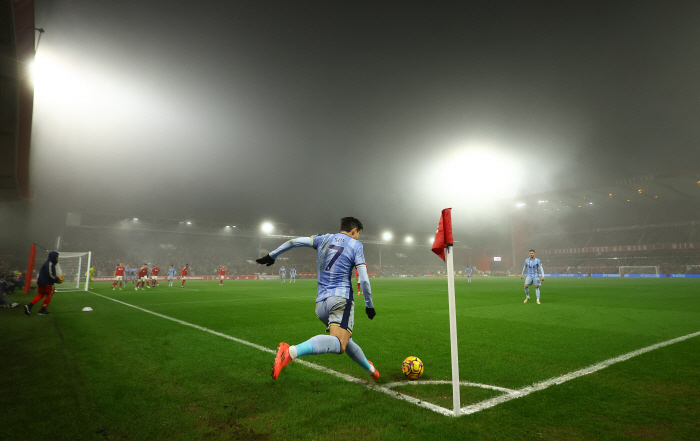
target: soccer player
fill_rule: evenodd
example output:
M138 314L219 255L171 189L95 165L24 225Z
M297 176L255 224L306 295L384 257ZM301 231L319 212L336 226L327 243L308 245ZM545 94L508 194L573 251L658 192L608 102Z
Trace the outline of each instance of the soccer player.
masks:
M182 283L181 288L184 288L184 286L187 276L189 268L188 269L188 264L186 264L181 271L181 279Z
M330 331L330 335L317 335L299 345L291 346L284 342L279 343L272 371L272 378L277 379L281 371L291 360L305 355L331 353L340 354L344 352L374 378L378 379L380 375L371 362L367 360L362 350L352 339L354 320L354 301L351 280L353 268L357 266L365 296L366 314L371 321L376 315L372 299L370 284L365 261L362 243L357 240L363 227L361 222L353 217L346 217L341 220L340 233L320 235L309 237L301 237L289 240L267 255L256 260L259 264L273 265L279 255L293 248L302 246L314 248L317 252L318 272L318 283L316 303L316 315L326 326L326 332Z
M96 266L94 265L86 271L86 278L88 278L91 285L96 274Z
M295 283L296 275L296 270L294 267L290 269L290 283Z
M537 304L540 304L540 289L541 281L544 281L544 270L539 258L535 258L535 250L529 250L529 258L526 258L524 266L521 275L521 281L527 270L527 276L525 280L524 288L526 295L524 302L525 304L529 299L529 286L533 284L535 285L537 301ZM542 276L540 280L540 270Z
M226 274L226 270L225 266L222 266L219 271L219 273L220 281L219 286L223 286L223 282L225 278Z
M468 282L472 282L471 281L472 268L467 266L466 271L468 279Z
M173 278L174 280L176 270L175 269L173 265L171 263L169 270L168 269L167 279L169 284L169 288L173 286Z
M54 284L63 284L64 278L60 273L58 266L59 254L57 251L51 251L46 262L42 266L40 270L37 282L37 289L38 295L28 304L23 307L26 315L31 315L31 309L39 300L44 299L41 309L38 311L38 315L48 315L52 313L46 310L55 290Z
M151 285L154 287L158 285L158 281L157 281L160 269L156 263L151 270Z
M282 266L279 271L280 273L281 283L283 284L285 283L286 271L285 267L283 266Z
M115 290L117 286L118 283L119 286L119 290L122 290L122 283L124 278L125 268L121 262L120 262L118 266L116 268L114 273L114 277L113 290Z
M144 263L142 267L138 270L138 280L136 283L135 290L138 290L139 286L140 283L141 287L143 291L148 281L148 267L146 263ZM150 288L150 286L147 287Z
M357 287L358 295L362 296L364 295L362 291L361 286L359 274L359 272L357 268L355 268L356 279L357 283Z

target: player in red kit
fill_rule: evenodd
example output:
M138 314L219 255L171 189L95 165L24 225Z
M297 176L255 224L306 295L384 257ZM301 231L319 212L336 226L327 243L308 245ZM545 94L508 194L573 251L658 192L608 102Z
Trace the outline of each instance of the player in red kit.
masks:
M156 265L155 264L151 270L151 285L154 287L158 285L157 277L159 274L160 268Z
M188 264L186 264L181 271L181 277L182 283L181 288L184 288L184 285L187 277L188 271Z
M356 267L356 271L357 289L358 295L363 296L363 295L360 282L359 279L359 272Z
M226 275L226 270L224 266L222 266L219 271L220 283L219 285L222 286Z
M118 283L119 286L119 290L122 290L122 281L124 280L125 268L121 262L120 263L116 268L114 273L114 277L113 290L115 290L117 286Z
M141 286L142 291L148 280L148 269L147 264L143 264L143 265L138 271L138 276L137 283L135 289L136 290L140 289L139 288L139 283Z

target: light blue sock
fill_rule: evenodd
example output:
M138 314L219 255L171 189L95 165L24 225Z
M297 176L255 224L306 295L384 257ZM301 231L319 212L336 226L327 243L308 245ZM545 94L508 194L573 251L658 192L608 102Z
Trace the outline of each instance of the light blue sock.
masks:
M292 357L294 358L312 354L315 355L327 353L331 353L340 354L340 341L337 337L325 335L317 335L308 340L307 341L295 346L297 355ZM290 348L290 353L294 352Z
M354 361L364 369L370 373L371 368L369 363L362 350L357 344L353 342L352 337L346 347L346 354Z
M526 294L526 297L530 298L529 297L529 287L525 287L524 289Z
M536 295L538 302L540 299L540 290L537 286L536 288Z

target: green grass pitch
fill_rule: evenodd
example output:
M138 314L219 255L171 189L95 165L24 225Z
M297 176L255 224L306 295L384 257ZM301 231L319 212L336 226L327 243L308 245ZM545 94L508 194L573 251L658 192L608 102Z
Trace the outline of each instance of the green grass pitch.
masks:
M86 292L56 293L50 306L51 316L25 316L20 308L0 311L0 348L3 370L0 405L3 410L2 440L281 440L294 439L335 440L451 439L518 440L683 440L700 439L700 337L695 337L642 354L599 371L455 419L299 363L290 364L276 381L269 378L273 355L262 350ZM460 380L517 390L664 341L700 331L700 279L605 279L547 278L542 286L542 305L535 304L534 289L526 305L520 278L474 278L472 284L460 277L456 282ZM274 350L279 341L297 344L325 331L314 314L315 280L299 280L294 284L271 281L228 281L220 288L217 281L188 281L185 288L162 286L144 291L112 291L109 283L96 283L91 291L140 308ZM421 380L451 380L447 288L446 279L371 279L377 315L371 322L357 305L354 338L381 373L378 385L407 381L401 371L401 361L410 354L420 357L426 366ZM453 406L450 384L402 385L394 390L446 408ZM369 376L345 355L304 356L304 360L371 383ZM502 394L490 389L462 386L462 407ZM13 295L9 299L27 304L31 296ZM80 311L89 305L94 312Z

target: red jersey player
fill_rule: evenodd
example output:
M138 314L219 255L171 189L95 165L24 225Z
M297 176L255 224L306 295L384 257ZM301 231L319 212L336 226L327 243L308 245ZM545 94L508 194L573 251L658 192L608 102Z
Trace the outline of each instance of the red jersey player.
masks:
M148 269L147 264L143 264L143 266L139 269L138 274L137 284L136 285L135 290L139 290L139 283L141 286L142 291L148 279Z
M119 286L119 290L122 290L122 281L124 280L125 268L121 262L120 262L118 266L116 268L114 273L114 277L113 290L115 290L117 286L118 283Z
M224 266L222 266L219 271L220 283L219 285L222 286L226 275L226 270Z
M157 278L157 277L159 274L160 268L157 266L159 265L154 265L154 266L151 270L151 285L155 287L156 286L158 285Z
M184 288L184 285L187 277L188 271L188 264L186 264L181 271L181 277L182 283L181 288Z

